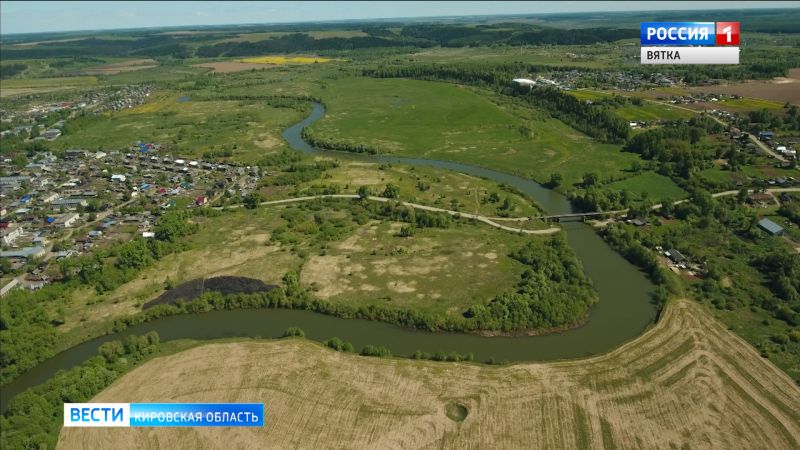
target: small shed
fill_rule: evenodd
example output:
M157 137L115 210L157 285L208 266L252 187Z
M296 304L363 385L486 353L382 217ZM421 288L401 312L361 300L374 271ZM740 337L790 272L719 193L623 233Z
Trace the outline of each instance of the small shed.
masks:
M765 231L769 234L775 236L779 236L783 234L784 230L783 228L774 222L767 218L762 218L758 223L759 228Z
M678 264L685 263L687 260L684 255L683 255L676 249L671 249L666 252L666 256L667 256L674 262L672 263Z

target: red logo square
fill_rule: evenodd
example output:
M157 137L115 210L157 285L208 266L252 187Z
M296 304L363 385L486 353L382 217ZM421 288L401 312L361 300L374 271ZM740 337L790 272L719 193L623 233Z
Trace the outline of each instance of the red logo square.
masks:
M739 45L740 26L740 22L716 22L716 46L732 46Z

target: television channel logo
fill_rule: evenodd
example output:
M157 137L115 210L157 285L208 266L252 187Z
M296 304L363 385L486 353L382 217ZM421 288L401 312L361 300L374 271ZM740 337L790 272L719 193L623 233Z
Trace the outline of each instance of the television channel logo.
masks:
M642 22L640 26L641 58L641 64L739 64L740 22Z

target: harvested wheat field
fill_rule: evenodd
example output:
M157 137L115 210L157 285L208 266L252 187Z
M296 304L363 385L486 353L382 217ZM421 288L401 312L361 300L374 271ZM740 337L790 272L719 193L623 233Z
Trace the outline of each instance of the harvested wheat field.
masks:
M764 99L779 102L781 105L786 102L796 103L800 102L800 68L790 69L787 77L782 77L764 81L748 81L737 83L731 83L720 85L697 87L689 89L694 92L709 92L729 94L733 94L756 99Z
M280 65L293 64L302 64L325 63L332 61L334 59L315 56L298 56L290 57L277 55L279 56L265 56L246 58L240 60L245 63Z
M503 367L370 358L335 352L305 340L255 341L206 345L149 362L121 378L93 400L112 402L265 402L266 426L261 429L163 429L151 428L61 429L59 449L88 448L496 448L601 448L788 449L800 447L800 387L716 321L700 306L689 301L671 302L659 323L635 341L605 355L589 359L552 363L529 363Z

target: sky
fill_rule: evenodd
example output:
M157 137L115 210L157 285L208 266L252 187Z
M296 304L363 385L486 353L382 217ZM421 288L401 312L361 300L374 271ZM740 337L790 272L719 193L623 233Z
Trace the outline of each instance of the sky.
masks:
M799 8L800 1L728 1L724 2L704 1L552 1L548 2L496 1L447 1L443 2L423 1L396 2L392 1L354 2L350 1L336 2L289 2L285 1L267 2L158 1L146 2L136 1L117 2L81 1L16 1L2 0L0 4L0 34L4 34L176 26L274 23L384 18L551 13L570 12L729 9L786 7Z

